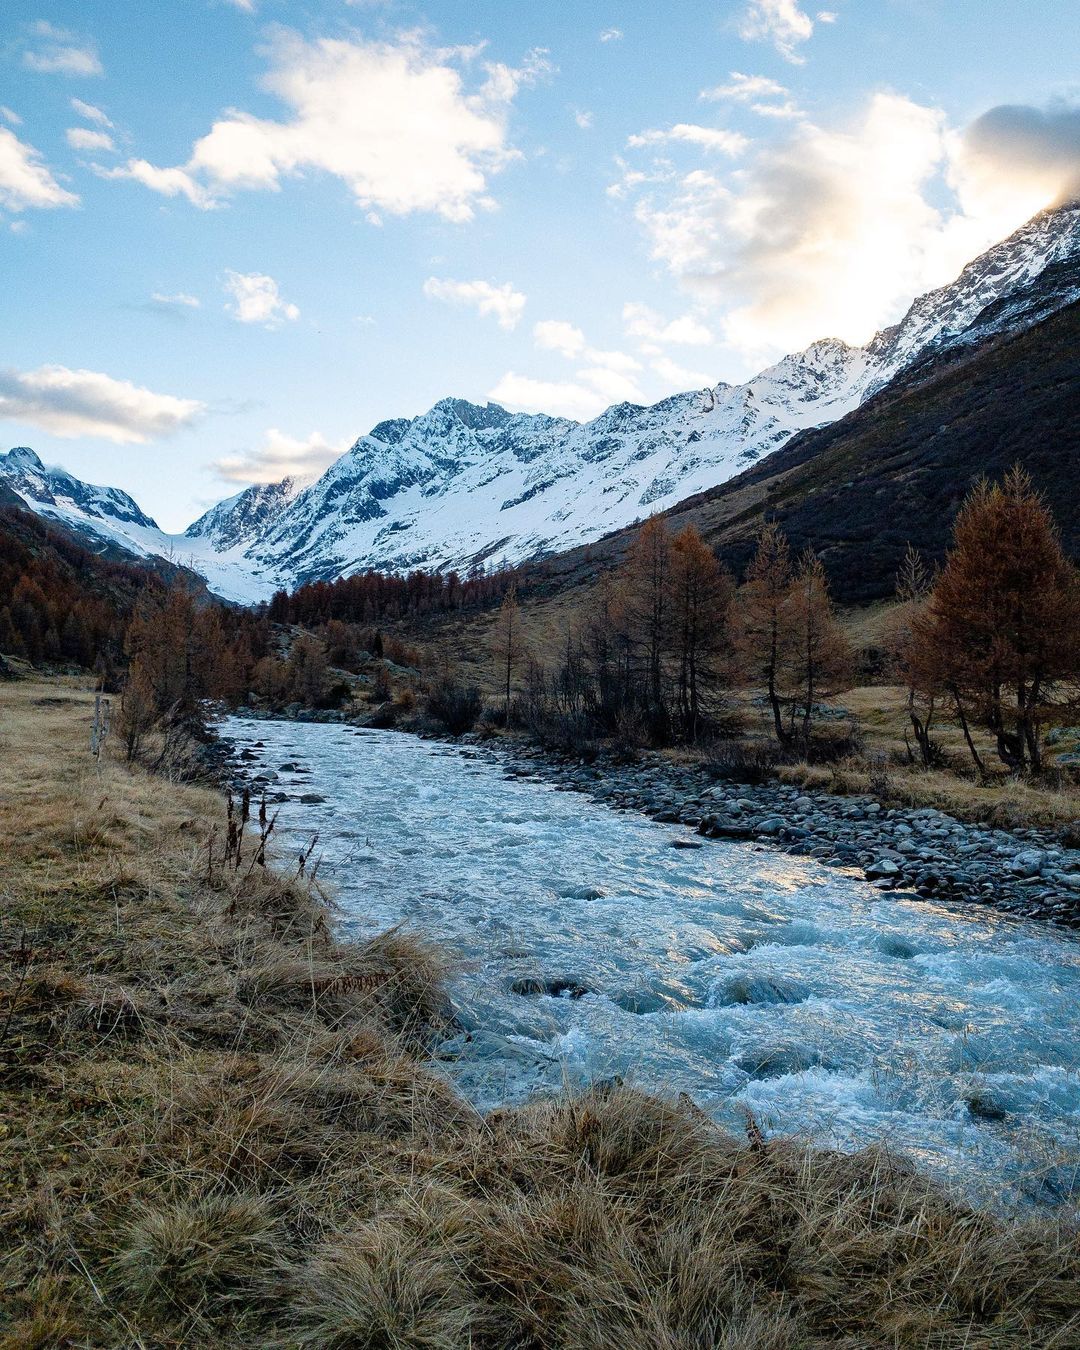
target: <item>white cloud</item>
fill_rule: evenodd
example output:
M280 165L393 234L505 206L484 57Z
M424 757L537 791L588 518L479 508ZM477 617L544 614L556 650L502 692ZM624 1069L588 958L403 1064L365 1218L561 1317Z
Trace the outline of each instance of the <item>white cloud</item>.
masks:
M714 341L713 334L705 324L690 314L668 321L647 305L637 302L628 302L623 306L622 315L625 332L630 336L658 345L707 345Z
M156 393L142 387L90 370L72 370L60 365L49 365L27 372L0 370L0 417L28 423L61 437L99 437L118 443L143 443L175 432L192 423L205 409L200 402Z
M685 368L667 356L659 356L650 361L651 368L661 379L675 391L681 391L711 387L715 382L715 378L706 373Z
M574 381L544 381L509 371L499 381L488 394L489 399L511 410L535 413L543 412L582 421L591 419L608 407L611 400L596 389Z
M618 27L608 27L600 32L598 40L602 43L607 43L621 40L625 34Z
M103 130L97 130L81 127L75 127L66 129L65 135L68 145L75 150L86 151L97 151L111 152L115 150L115 146L111 136Z
M543 320L533 326L533 336L537 350L555 353L580 365L571 378L564 380L543 380L510 371L505 374L489 395L493 400L516 410L551 413L582 420L592 418L612 404L620 401L645 402L634 376L641 368L641 362L626 352L597 349L588 344L584 332L574 324L563 320Z
M574 120L579 129L586 130L591 129L594 123L594 113L588 110L576 109L573 112Z
M34 72L83 77L102 76L104 72L94 42L43 21L34 24L31 29L35 42L23 52L23 65Z
M105 113L97 107L74 97L70 101L70 105L74 112L85 119L103 127L111 128L113 124Z
M838 14L833 11L823 10L816 13L816 21L822 24L829 25L836 23L838 19Z
M768 77L747 75L740 72L731 72L728 83L704 90L700 94L701 99L707 101L723 101L743 104L759 115L776 118L790 118L799 116L799 110L786 87Z
M229 3L243 12L251 14L254 13L256 8L254 0L228 0Z
M500 327L506 330L514 330L522 316L528 298L507 282L497 286L482 280L460 281L430 277L424 282L423 293L427 298L475 308L481 315L495 317Z
M788 97L789 91L785 86L767 76L750 76L740 72L734 71L730 74L728 83L702 91L700 97L705 100L714 101L752 102L761 99Z
M201 302L197 297L184 293L167 294L154 291L151 296L151 303L161 306L196 309L201 307Z
M734 156L743 152L749 143L746 137L739 133L723 129L703 127L695 124L679 123L666 130L652 129L630 136L627 143L632 148L640 148L677 141L696 145L706 150Z
M277 429L269 429L264 446L216 461L213 466L221 477L229 481L249 484L278 482L286 476L304 484L313 481L341 455L346 447L331 445L320 432L314 431L305 439L291 437Z
M169 197L183 196L193 205L203 210L212 209L216 204L214 198L182 168L159 168L142 159L129 159L124 165L111 168L93 167L100 177L110 180L131 179L162 195Z
M285 301L280 295L278 285L274 278L264 274L241 274L231 270L226 272L224 289L232 298L226 309L237 321L250 324L260 324L268 328L278 328L283 321L295 321L301 316L297 305Z
M48 208L78 205L78 196L64 189L56 180L37 150L20 140L7 128L0 127L0 206L13 211L20 211L27 208Z
M516 93L551 69L543 53L532 53L520 68L478 61L479 47L446 49L427 46L418 34L404 34L392 42L328 39L306 42L297 34L279 29L268 47L270 70L262 83L290 109L284 120L263 119L242 111L228 110L194 146L187 165L155 172L173 175L170 180L129 172L156 191L181 191L199 206L193 183L209 202L239 190L280 189L283 179L314 169L340 178L367 212L399 215L426 211L456 222L471 220L477 209L492 208L487 179L519 156L507 142L507 118Z
M990 109L950 142L952 182L971 213L991 213L1004 219L1013 219L1019 209L1029 215L1043 206L1080 195L1080 108L1057 102L1044 109L1021 105L1003 105Z
M813 35L814 21L799 7L799 0L751 0L738 25L740 36L749 41L768 40L783 57L794 64L801 64L805 59L797 50L797 45L805 42Z
M752 359L771 358L828 335L859 343L900 315L913 296L951 279L965 262L1080 182L1080 112L1074 109L993 109L961 134L950 129L942 113L895 94L877 94L857 123L828 129L803 120L779 140L762 146L750 164L726 179L699 167L661 195L654 190L637 201L636 214L651 240L653 253L699 301L721 309L725 338Z
M538 349L555 351L569 359L574 359L584 351L587 345L585 335L581 329L569 322L557 320L544 320L536 323L533 329L534 340Z
M23 119L18 114L8 107L0 105L0 117L11 125L17 126L22 124Z

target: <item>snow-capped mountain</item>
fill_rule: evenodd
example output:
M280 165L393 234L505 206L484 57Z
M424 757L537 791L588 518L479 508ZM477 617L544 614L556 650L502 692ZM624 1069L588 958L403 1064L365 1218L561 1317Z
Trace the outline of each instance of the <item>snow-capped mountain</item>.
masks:
M55 520L79 535L88 547L100 553L115 552L146 558L159 557L202 574L211 590L225 598L254 604L274 589L237 556L240 550L221 551L209 537L194 538L166 533L122 490L84 483L58 466L46 466L30 448L18 447L0 456L0 481L39 515Z
M0 475L35 509L142 554L164 553L204 574L211 588L228 597L251 601L308 579L334 577L363 569L466 568L481 562L519 561L586 542L724 481L782 445L797 431L834 422L930 354L1020 329L1080 297L1080 202L1042 213L968 265L953 283L916 299L902 320L859 348L828 338L778 362L749 381L672 396L651 407L619 404L587 423L446 399L419 417L384 421L362 437L315 482L299 492L291 481L248 488L211 509L182 536L164 536L124 493L80 484L61 470L46 470L29 450L0 457Z
M15 447L5 455L0 455L0 475L9 487L41 513L61 519L76 514L87 521L100 520L106 529L117 523L156 531L158 527L153 519L144 514L133 499L120 489L87 484L58 467L46 467L31 448Z
M255 541L269 528L300 490L294 479L287 477L279 482L253 485L213 506L185 530L185 539L207 539L215 549L223 552Z

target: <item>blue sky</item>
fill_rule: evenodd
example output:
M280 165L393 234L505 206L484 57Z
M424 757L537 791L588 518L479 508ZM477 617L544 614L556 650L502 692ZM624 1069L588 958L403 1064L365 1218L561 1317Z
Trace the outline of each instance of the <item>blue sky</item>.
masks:
M742 377L820 335L859 341L899 315L914 293L948 280L969 257L1080 182L1076 0L824 0L828 10L797 0L600 4L202 0L165 4L5 1L0 19L0 444L27 444L87 479L124 486L167 528L183 527L206 505L251 481L315 472L383 417L417 414L447 394L585 418L621 398L650 402L678 389Z

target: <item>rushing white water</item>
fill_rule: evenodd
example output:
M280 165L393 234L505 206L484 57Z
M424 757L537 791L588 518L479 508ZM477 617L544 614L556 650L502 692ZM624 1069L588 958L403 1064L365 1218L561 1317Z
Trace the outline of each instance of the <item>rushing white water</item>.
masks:
M719 1119L741 1129L748 1108L764 1129L847 1149L881 1140L940 1178L985 1201L1052 1204L1080 1198L1080 942L1044 925L1003 918L983 908L918 902L883 894L852 875L752 844L712 841L693 851L671 846L688 833L534 782L506 778L500 768L463 750L390 732L234 718L222 730L292 799L281 806L276 838L294 852L319 833L320 876L334 884L349 929L359 935L402 923L430 935L460 959L451 994L463 1028L442 1050L446 1072L484 1109L569 1082L616 1076L666 1096L683 1092ZM301 805L303 792L326 800Z

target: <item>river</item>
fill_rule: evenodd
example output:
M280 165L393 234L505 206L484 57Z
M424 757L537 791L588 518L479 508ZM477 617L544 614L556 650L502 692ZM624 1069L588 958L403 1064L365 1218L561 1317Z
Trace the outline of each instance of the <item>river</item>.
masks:
M450 994L464 1030L440 1048L439 1066L480 1109L521 1101L534 1092L613 1075L663 1096L684 1092L724 1124L742 1130L749 1109L767 1134L797 1134L821 1145L850 1149L879 1141L976 1201L1006 1207L1076 1203L1080 1191L1080 941L1045 925L1003 917L984 908L896 898L845 872L759 845L711 840L699 849L672 846L689 832L507 774L475 751L394 733L329 725L230 718L220 730L239 749L252 751L251 774L276 774L273 789L286 792L275 837L288 856L318 836L319 874L337 893L345 934L359 938L399 923L428 934L457 960Z

